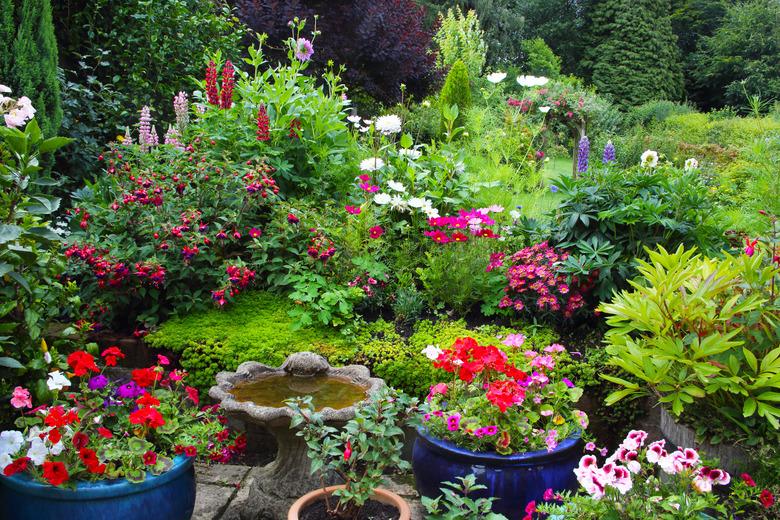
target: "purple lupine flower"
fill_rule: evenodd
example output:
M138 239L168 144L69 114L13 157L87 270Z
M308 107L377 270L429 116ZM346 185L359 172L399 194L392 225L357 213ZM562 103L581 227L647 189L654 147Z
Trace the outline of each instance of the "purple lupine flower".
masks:
M126 127L126 129L123 142L124 145L132 145L134 141L133 140L129 127Z
M167 145L171 145L179 150L184 150L184 147L178 139L179 133L177 129L170 125L164 137L164 143Z
M148 151L150 140L151 142L151 122L152 120L149 107L145 105L142 109L139 124L139 143L142 152Z
M608 164L616 160L615 148L611 140L607 142L604 148L602 160L603 164Z
M585 173L588 168L588 162L590 147L590 143L588 137L583 135L579 142L579 146L577 162L577 173Z
M104 374L100 374L91 378L88 382L88 387L92 390L98 390L102 389L106 387L108 383L108 379Z
M159 144L159 140L155 125L151 127L151 131L149 134L149 139L147 143L147 144L151 146L155 146Z
M313 47L312 43L308 39L302 38L298 38L295 44L295 57L302 62L305 62L309 60L313 54Z
M173 104L176 118L176 122L179 132L182 133L185 129L189 121L189 110L188 97L186 93L181 91L174 97Z

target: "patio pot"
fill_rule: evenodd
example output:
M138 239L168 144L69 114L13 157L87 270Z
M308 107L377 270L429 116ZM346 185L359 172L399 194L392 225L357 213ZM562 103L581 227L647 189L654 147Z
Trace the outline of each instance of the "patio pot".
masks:
M660 431L666 439L677 447L686 448L694 448L706 457L719 460L719 467L734 475L748 469L749 457L746 451L739 446L722 443L714 445L707 442L697 442L695 430L679 422L663 408L660 408Z
M28 475L23 473L8 477L0 477L0 519L17 520L52 520L75 519L104 520L147 520L152 517L169 520L190 520L194 509L196 488L193 457L177 456L170 470L157 476L149 474L144 482L136 484L123 479L88 482L78 482L74 489L55 487L35 481Z
M321 500L331 493L335 490L344 488L343 484L324 488L317 489L306 494L295 501L289 510L287 520L299 520L299 515L304 512L307 507ZM411 520L411 511L409 505L403 498L392 492L379 488L375 489L371 500L395 507L398 511L398 520Z
M418 492L423 496L434 498L441 494L440 489L444 481L455 482L457 478L472 474L476 475L476 483L484 485L486 489L474 492L473 497L498 498L493 504L493 512L504 514L511 520L520 519L525 515L525 505L531 501L541 502L546 488L557 491L578 489L578 482L573 472L582 455L579 432L561 442L556 449L550 452L544 450L504 455L493 452L474 452L457 446L450 442L432 437L424 429L420 429L414 445L412 465Z

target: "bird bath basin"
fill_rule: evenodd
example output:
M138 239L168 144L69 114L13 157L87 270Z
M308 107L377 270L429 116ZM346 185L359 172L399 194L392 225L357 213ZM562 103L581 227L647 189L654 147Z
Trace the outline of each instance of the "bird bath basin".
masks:
M256 362L243 362L235 372L220 372L216 377L216 385L210 388L209 395L219 403L223 414L232 420L263 427L275 437L278 449L275 460L257 470L254 486L280 505L288 499L295 499L312 490L322 486L322 480L311 474L306 444L290 427L292 412L283 402L288 398L311 395L315 406L323 415L326 423L337 427L354 417L355 405L385 385L382 379L370 377L368 367L357 365L334 368L321 356L308 351L290 355L280 367L272 367Z

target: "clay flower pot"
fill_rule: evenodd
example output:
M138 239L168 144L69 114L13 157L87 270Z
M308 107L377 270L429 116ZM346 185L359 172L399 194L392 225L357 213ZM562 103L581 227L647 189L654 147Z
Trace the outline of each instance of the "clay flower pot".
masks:
M306 494L295 501L292 505L288 513L287 520L299 520L299 514L305 510L310 505L324 498L326 494L330 494L334 490L339 489L343 489L344 485L338 485L317 489ZM395 493L380 488L374 489L374 494L371 499L384 504L391 505L398 510L399 520L411 520L411 511L407 502Z

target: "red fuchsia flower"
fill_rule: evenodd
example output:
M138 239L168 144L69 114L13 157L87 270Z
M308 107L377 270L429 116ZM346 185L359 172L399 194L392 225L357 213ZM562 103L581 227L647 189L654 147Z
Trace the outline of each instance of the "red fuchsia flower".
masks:
M382 227L380 226L374 226L369 229L369 236L373 239L377 239L383 235L384 231Z
M155 371L153 367L148 368L136 369L132 370L131 375L134 382L140 387L145 388L150 386L161 379L161 375Z
M349 205L345 205L345 210L349 213L354 215L358 215L361 213L361 209L362 208Z
M292 213L288 213L287 218L288 223L295 224L296 224L300 222L300 220L297 216Z
M29 390L19 386L14 388L10 402L13 407L18 409L21 408L32 408L32 404L31 397Z
M232 63L230 60L226 60L222 73L222 89L220 95L220 107L223 109L230 109L232 105L232 98L234 83L234 77L235 71Z
M758 239L756 239L752 241L750 241L750 239L746 237L745 240L745 247L744 252L746 256L752 257L755 253L755 247L758 243Z
M252 227L248 232L249 236L254 239L258 238L262 236L262 232L260 229Z
M748 473L743 473L740 475L744 483L749 487L755 487L756 485L755 481L752 478Z
M352 449L351 442L348 440L346 444L345 449L343 453L344 461L348 461L350 458L352 454Z
M184 258L185 262L189 262L193 257L199 253L199 248L196 246L183 246L181 253Z
M258 109L257 120L257 140L265 142L270 140L270 119L267 113L265 105L261 103Z
M151 465L155 465L157 462L157 455L154 451L149 450L142 455L142 458L144 465L150 466Z
M767 489L765 489L760 492L759 499L764 508L768 509L774 505L775 499L772 493Z
M43 463L43 477L53 486L58 486L67 481L69 477L69 475L65 466L62 462L53 462L47 461Z
M214 60L210 61L206 70L206 74L205 78L207 99L209 104L217 106L219 105L220 100L217 88L217 72Z
M152 428L157 428L164 425L165 421L161 413L156 409L152 407L143 407L130 414L129 419L131 423L141 425Z
M72 368L75 375L80 377L85 375L90 371L95 372L99 372L99 370L95 363L94 357L86 352L84 351L76 351L69 355L67 359L68 364Z
M26 470L29 463L31 459L28 457L20 457L15 460L10 464L3 469L3 474L8 477Z

